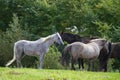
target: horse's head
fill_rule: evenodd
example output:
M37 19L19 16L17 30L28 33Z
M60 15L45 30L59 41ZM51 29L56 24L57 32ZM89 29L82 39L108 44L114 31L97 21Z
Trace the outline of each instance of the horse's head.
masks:
M62 40L67 42L68 43L72 43L78 41L82 42L82 37L79 36L79 35L66 32L63 32L59 35L61 35Z
M58 32L54 35L54 38L55 42L59 44L60 45L64 45L64 43L61 37Z
M60 35L63 41L67 41L69 36L68 37L68 33L61 32Z

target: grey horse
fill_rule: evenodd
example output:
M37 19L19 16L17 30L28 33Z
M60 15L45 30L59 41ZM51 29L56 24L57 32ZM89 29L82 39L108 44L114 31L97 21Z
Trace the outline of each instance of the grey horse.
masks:
M14 54L13 59L6 64L7 67L11 64L16 60L17 64L17 67L21 68L22 66L21 59L22 59L24 55L34 56L39 57L39 63L40 61L39 69L42 69L44 58L45 54L49 51L49 47L55 42L59 44L59 45L63 45L64 44L62 39L61 38L61 37L58 32L57 33L50 35L46 37L41 38L35 41L21 40L20 40L16 42L15 41L14 48Z
M92 39L94 40L90 40L90 42L86 44L81 42L74 42L72 43L67 45L64 49L62 55L62 62L63 66L66 62L66 65L70 64L68 63L69 61L68 60L69 54L72 58L71 62L72 61L71 63L73 64L71 65L73 70L75 70L74 64L76 60L80 59L78 58L87 59L91 62L92 62L97 59L100 53L100 51L105 45L107 48L106 43L107 45L107 40L103 39Z

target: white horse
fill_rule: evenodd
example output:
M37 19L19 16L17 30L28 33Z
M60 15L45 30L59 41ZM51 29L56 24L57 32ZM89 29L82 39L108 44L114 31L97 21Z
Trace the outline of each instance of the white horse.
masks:
M37 57L38 55L39 57L40 62L39 69L42 69L44 58L45 54L49 51L49 47L55 42L59 44L59 45L63 44L62 45L64 44L62 38L61 40L61 35L60 37L59 33L55 33L55 34L42 38L39 39L35 41L21 40L20 40L16 42L15 41L14 48L14 55L13 59L6 64L7 67L11 64L16 60L17 64L17 67L21 68L22 66L21 59L22 59L24 55L35 56Z

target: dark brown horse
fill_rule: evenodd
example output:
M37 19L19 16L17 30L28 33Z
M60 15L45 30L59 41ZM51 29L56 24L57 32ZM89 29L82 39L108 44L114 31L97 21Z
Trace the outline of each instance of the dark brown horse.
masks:
M112 48L113 49L109 49L111 50L111 54L109 56L110 58L114 58L118 60L120 60L120 42L115 42L117 43L113 43L111 44ZM107 71L107 67L106 62L107 64L106 60L106 56L108 56L103 53L106 53L106 50L102 49L104 50L101 50L101 54L99 58L100 60L101 70L103 66L106 71ZM103 63L104 63L104 64L103 65Z
M116 42L118 43L112 43L112 49L111 53L110 58L117 58L120 62L120 42Z
M76 34L69 33L65 32L61 32L61 34L60 34L63 41L65 41L70 44L71 43L79 41L78 42L88 43L91 39L95 39L99 37L82 37Z
M79 42L88 43L91 39L95 39L99 37L90 37L92 38L88 37L81 37L78 35L64 32L63 32L60 34L64 42L65 41L69 43L69 44L77 41ZM101 65L100 66L100 71L103 70L103 71L107 71L107 65L106 67L107 63L111 50L111 43L109 43L109 54L105 54L108 52L107 51L104 47L104 50L103 48L100 54L99 59ZM83 59L79 58L78 60L79 68L80 70L80 65L81 63L81 67L84 68L83 61ZM103 52L105 53L103 55L102 51ZM101 54L102 53L102 56Z
M108 51L109 51L108 53L105 47L100 51L99 59L100 65L100 71L102 71L106 72L107 71L107 67L108 59L109 59L111 55L112 45L109 41L108 44ZM107 53L109 54L106 54Z
M120 42L113 43L111 45L112 46L112 49L110 49L111 51L110 52L112 53L109 55L110 58L115 58L118 59L120 61ZM107 60L106 60L106 57L108 57L108 55L105 55L106 52L106 50L104 49L101 50L101 53L99 57L99 60L100 60L100 69L104 68L106 72L107 71L107 62L106 62ZM111 47L110 47L111 48Z

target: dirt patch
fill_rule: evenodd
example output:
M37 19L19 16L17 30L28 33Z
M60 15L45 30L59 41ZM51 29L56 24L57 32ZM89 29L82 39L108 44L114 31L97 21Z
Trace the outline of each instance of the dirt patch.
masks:
M25 73L13 71L9 71L11 72L8 72L8 74L17 75L21 75L25 74Z

